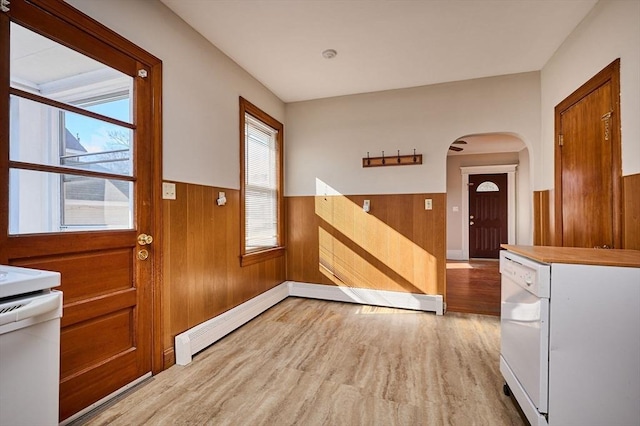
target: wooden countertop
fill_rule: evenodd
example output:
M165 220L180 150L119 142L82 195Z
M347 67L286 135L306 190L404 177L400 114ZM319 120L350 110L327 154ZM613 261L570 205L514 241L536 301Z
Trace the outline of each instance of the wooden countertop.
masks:
M633 267L640 268L640 250L606 249L597 249L565 247L537 246L527 246L502 244L501 247L510 251L541 262L548 263L580 264L591 265L612 266Z

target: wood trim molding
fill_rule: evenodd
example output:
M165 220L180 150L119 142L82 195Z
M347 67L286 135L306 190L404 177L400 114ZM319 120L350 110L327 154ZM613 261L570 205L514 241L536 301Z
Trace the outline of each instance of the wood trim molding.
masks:
M267 260L272 259L279 257L284 256L285 252L285 247L281 246L279 247L271 248L266 250L262 250L245 254L240 256L241 260L241 266L247 266L262 262Z
M173 346L164 350L163 355L164 370L174 365L176 362L175 350Z
M162 61L158 58L134 44L124 37L112 30L108 28L96 20L81 12L64 2L59 0L28 0L29 3L56 17L61 19L71 26L82 29L94 35L94 37L107 43L112 47L139 61L151 66ZM11 0L11 6L12 12L19 3L28 3L24 0Z
M640 250L640 173L623 177L624 227L624 249Z
M163 357L163 290L164 271L163 228L162 189L163 173L163 124L162 120L163 108L162 75L163 75L162 62L159 61L151 65L150 77L153 102L152 106L151 135L153 148L152 185L152 201L154 205L152 221L152 231L157 245L160 249L155 251L153 270L152 303L152 371L154 375L169 367L165 363L165 357Z
M469 175L507 173L507 190L508 210L507 214L508 220L508 240L509 244L516 244L516 174L517 164L510 164L508 165L496 165L478 166L460 167L462 178L462 186L461 190L462 198L461 226L462 232L462 260L468 260L469 258L469 179Z
M250 102L240 96L239 101L239 136L240 158L240 260L241 266L246 266L277 257L282 256L280 252L284 250L285 232L285 226L284 221L286 216L284 211L285 207L284 198L284 181L283 177L284 171L283 155L284 151L284 125L280 122ZM247 113L277 131L277 136L278 154L276 159L278 174L278 233L277 237L278 247L270 248L253 252L247 252L245 244L245 186L244 182L245 164L245 116Z

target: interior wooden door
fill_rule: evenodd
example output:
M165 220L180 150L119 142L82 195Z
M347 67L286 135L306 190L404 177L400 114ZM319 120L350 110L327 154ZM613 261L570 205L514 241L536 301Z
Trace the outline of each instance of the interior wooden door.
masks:
M469 176L469 258L499 258L500 244L508 243L508 211L507 174L478 174Z
M12 0L9 12L0 14L0 55L2 83L0 90L0 212L0 263L60 271L64 304L61 325L60 420L65 419L146 374L152 370L152 288L154 281L154 243L151 238L139 238L139 234L151 234L155 226L153 186L157 144L154 139L153 80L159 61L141 61L125 52L126 43L63 3L50 0ZM95 34L100 30L113 41L109 44Z
M621 193L621 163L619 129L619 62L615 61L556 107L556 128L557 140L555 153L556 217L556 245L574 247L622 248Z

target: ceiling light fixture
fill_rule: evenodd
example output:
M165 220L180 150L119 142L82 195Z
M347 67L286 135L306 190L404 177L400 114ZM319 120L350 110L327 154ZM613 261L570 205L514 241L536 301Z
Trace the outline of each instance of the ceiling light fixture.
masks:
M337 51L333 49L327 49L322 52L322 56L326 59L331 59L337 56Z

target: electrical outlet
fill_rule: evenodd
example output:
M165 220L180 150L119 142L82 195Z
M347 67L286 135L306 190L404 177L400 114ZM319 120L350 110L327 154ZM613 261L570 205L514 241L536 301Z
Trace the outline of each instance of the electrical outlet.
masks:
M425 199L425 210L432 210L433 206L432 205L432 199Z
M175 200L176 198L176 188L175 183L163 182L163 199Z

